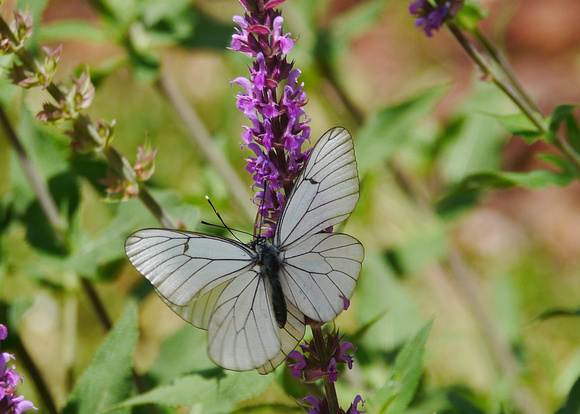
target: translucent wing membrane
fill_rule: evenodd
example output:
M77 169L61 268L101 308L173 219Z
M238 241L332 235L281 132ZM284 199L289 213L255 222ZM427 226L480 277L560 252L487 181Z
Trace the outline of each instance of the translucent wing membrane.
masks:
M322 322L332 321L344 308L344 301L341 296L349 300L352 295L362 266L364 251L362 244L355 238L345 234L337 233L318 233L292 246L281 253L284 257L282 268L282 286L287 299L304 314L314 320Z
M193 298L208 291L245 272L255 264L254 252L242 244L229 239L196 233L182 231L162 229L145 229L133 233L127 240L125 244L126 253L134 267L154 285L157 290L167 301L176 306L181 307L189 305Z
M220 295L209 321L208 336L208 351L211 359L219 365L226 368L239 371L248 370L260 367L278 354L281 344L279 330L275 320L271 299L268 293L265 279L259 276L259 267L236 278L229 283Z
M272 371L283 362L284 362L290 352L295 349L304 336L305 330L305 316L286 299L287 309L287 321L285 327L280 330L280 337L281 345L278 354L267 363L257 369L260 374L266 374Z
M311 235L320 232L345 220L352 212L359 198L359 181L353 143L351 136L345 128L334 128L325 133L315 145L303 170L296 182L295 187L288 199L276 228L275 243L279 248L290 245Z
M340 223L351 214L359 198L359 181L352 139L344 128L334 128L323 135L315 146L284 207L277 225L273 246L266 246L258 251L237 241L215 236L177 230L149 229L137 231L128 238L125 244L126 253L134 267L150 281L164 302L187 322L208 331L208 352L211 359L223 368L240 371L256 369L263 375L274 370L300 342L305 333L305 316L320 322L331 322L344 308L343 298L350 299L355 287L364 255L364 249L358 240L345 234L322 232L327 228ZM287 315L286 323L275 315L273 302L286 303ZM278 306L279 313L283 313L283 307Z
M270 287L266 279L260 276L260 266L256 264L255 252L239 242L219 237L181 231L157 229L147 229L136 232L126 240L126 252L131 262L154 286L164 302L186 321L200 328L208 330L208 352L211 359L217 364L227 369L242 371L256 368L263 374L276 368L297 345L304 335L304 315L288 303L288 321L283 329L278 328L273 310Z

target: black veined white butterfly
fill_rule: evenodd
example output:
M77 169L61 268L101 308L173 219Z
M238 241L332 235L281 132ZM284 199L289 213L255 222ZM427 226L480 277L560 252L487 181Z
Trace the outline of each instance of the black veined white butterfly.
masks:
M222 368L239 371L255 369L264 374L274 370L297 345L304 336L306 317L321 322L330 322L344 309L344 300L352 296L364 257L364 248L358 240L346 234L323 231L344 221L352 212L359 198L359 181L352 137L345 128L334 128L325 133L315 145L280 215L272 243L260 236L247 245L231 239L194 232L163 229L144 229L133 233L125 243L126 254L135 268L151 282L164 302L187 322L208 331L208 352L211 359Z

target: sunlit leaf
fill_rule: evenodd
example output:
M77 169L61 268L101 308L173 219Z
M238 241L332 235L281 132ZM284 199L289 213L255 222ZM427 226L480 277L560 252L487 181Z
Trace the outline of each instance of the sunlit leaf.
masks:
M145 404L155 404L173 407L184 405L201 404L213 405L220 403L242 401L260 393L275 379L275 375L260 375L256 371L242 372L225 372L220 369L210 371L207 376L202 373L183 377L178 379L171 384L157 387L150 391L127 400L115 407L130 407Z
M409 130L413 124L423 117L429 112L442 96L444 88L436 88L423 93L397 105L385 108L378 112L363 125L358 133L356 145L358 166L360 175L364 176L376 164L389 158L397 148L406 144Z
M131 373L132 359L138 336L136 307L133 302L129 302L125 312L115 325L97 351L90 366L85 371L80 378L73 391L63 412L64 414L99 413L111 409L113 405L128 397L132 392ZM130 413L128 409L112 411L116 413Z
M580 412L580 376L573 385L569 392L565 402L561 408L555 414L576 414Z
M374 408L376 412L393 414L403 412L413 398L417 389L422 373L422 359L424 351L424 347L430 332L433 321L431 320L410 340L407 342L396 358L394 366L390 375L384 384L369 401L369 406Z
M508 131L512 134L523 138L527 143L532 143L539 139L543 135L529 118L520 112L515 114L507 115L501 115L489 114L495 119Z

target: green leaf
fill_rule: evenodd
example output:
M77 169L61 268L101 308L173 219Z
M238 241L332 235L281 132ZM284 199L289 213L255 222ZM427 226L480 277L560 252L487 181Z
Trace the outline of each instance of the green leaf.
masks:
M275 375L261 375L254 371L246 372L229 372L225 375L223 370L217 369L211 373L219 374L210 376L201 373L180 378L169 385L160 386L148 392L129 399L116 406L116 408L129 407L146 404L155 404L174 407L184 405L202 404L210 406L220 403L236 402L248 399L262 392L275 379Z
M488 114L495 119L508 131L512 134L522 137L527 143L532 143L538 140L543 134L537 128L529 118L520 112L515 114L507 115L502 115Z
M580 128L576 119L571 113L566 119L567 140L575 151L580 154Z
M533 321L540 321L550 319L556 317L561 317L563 316L568 317L573 316L571 317L576 317L580 316L580 309L560 308L553 308L555 309L550 309L543 312L539 315L534 318L533 317Z
M69 39L74 40L83 40L99 42L106 42L109 38L107 32L100 28L94 26L83 20L62 20L51 23L42 25L39 29L40 33L40 40L44 42L51 41L60 41Z
M156 360L148 374L162 384L168 383L176 378L192 372L215 368L215 364L211 361L207 355L207 331L186 325L164 341L162 345L159 358Z
M409 341L405 345L396 358L392 373L385 383L376 393L369 402L369 407L374 407L374 412L378 412L391 414L400 413L404 411L412 400L418 387L422 372L422 361L425 344L429 335L432 326L433 320L431 320Z
M467 2L457 14L455 20L461 28L470 31L477 29L480 21L486 18L489 13L482 10L480 4L473 2Z
M367 0L356 4L333 20L333 26L332 30L333 38L336 38L343 42L345 41L350 42L352 38L369 32L381 17L381 12L386 5L385 0Z
M580 376L573 385L567 397L566 401L560 409L555 414L576 414L580 412Z
M397 148L406 144L408 132L412 125L425 116L441 98L444 88L440 87L425 92L397 105L385 108L377 113L364 124L359 131L356 144L359 173L363 176L378 163L390 157Z
M33 246L43 251L51 254L64 255L67 251L66 246L57 240L55 233L48 220L38 201L34 200L28 207L23 217L24 224L26 225L26 237L28 242ZM69 223L77 211L80 199L80 188L75 175L69 171L55 176L50 179L48 183L49 190L57 205L61 216L66 218Z
M535 170L523 173L519 172L487 172L479 173L468 176L463 180L447 195L437 203L437 210L440 215L448 215L468 206L475 202L479 197L482 191L487 188L506 189L516 187L521 187L531 189L537 189L544 188L551 185L566 186L575 178L574 174L567 172L557 172L545 170Z
M485 412L476 406L469 400L457 392L455 391L449 391L447 395L448 400L455 409L457 413L462 414L484 414Z
M89 0L89 3L103 16L117 23L126 24L134 19L137 5L137 0Z
M573 116L572 112L578 105L563 104L556 107L553 112L549 119L549 130L546 136L545 140L548 142L553 142L555 139L561 124L566 121L566 119Z
M64 414L83 413L100 413L110 410L113 405L127 398L131 393L133 387L131 381L132 358L137 341L138 335L136 305L131 301L128 305L126 310L97 351L92 362L82 375L75 387L63 412ZM117 410L116 412L130 413L130 410Z

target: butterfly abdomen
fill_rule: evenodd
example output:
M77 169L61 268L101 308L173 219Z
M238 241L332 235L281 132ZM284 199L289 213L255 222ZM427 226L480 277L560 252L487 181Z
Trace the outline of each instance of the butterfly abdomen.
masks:
M282 329L286 325L287 317L287 310L286 303L279 276L281 261L278 253L278 249L273 245L264 240L261 240L256 243L256 249L261 266L261 276L266 278L269 282L271 289L271 299L277 324Z

